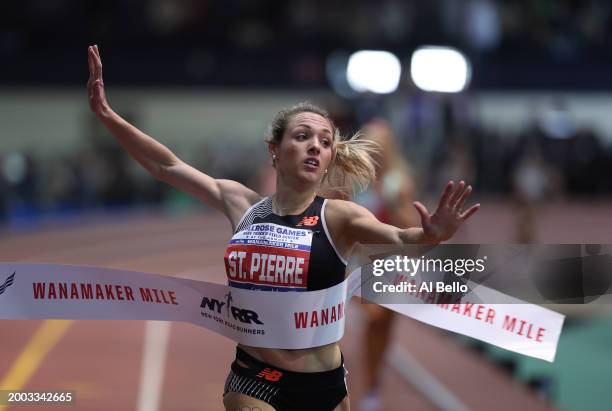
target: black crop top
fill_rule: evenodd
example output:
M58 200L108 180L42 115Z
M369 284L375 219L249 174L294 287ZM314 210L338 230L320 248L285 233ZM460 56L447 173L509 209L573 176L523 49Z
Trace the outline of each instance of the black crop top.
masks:
M268 197L255 204L245 213L227 247L224 259L229 285L233 287L252 289L280 291L310 291L328 288L343 281L347 263L338 255L325 223L324 211L327 200L317 196L304 212L298 215L279 216L272 212L272 200Z

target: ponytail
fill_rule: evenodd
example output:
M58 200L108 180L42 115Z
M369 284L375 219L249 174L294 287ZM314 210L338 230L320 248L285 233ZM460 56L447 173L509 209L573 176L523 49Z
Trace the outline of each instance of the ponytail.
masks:
M336 136L333 157L328 173L323 182L323 185L332 190L337 191L350 196L366 189L376 176L376 164L373 156L380 151L379 145L373 141L362 138L362 134L358 132L346 140Z

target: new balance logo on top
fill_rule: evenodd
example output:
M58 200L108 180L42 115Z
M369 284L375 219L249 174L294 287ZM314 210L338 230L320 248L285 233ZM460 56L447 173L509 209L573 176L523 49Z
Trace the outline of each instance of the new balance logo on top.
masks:
M283 374L283 373L277 370L274 370L270 368L265 368L257 374L257 377L266 379L267 380L272 382L276 382L278 381L282 378Z
M7 288L12 285L14 280L15 272L7 278L1 285L0 283L0 295L4 293L6 289Z
M317 225L319 218L318 216L306 216L301 219L301 221L296 225L299 226L313 226Z

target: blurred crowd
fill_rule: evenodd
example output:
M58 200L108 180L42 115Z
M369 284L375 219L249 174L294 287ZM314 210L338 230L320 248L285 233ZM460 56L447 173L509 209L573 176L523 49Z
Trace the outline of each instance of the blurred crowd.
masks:
M34 225L41 217L69 217L85 211L122 209L135 205L146 205L159 204L163 198L164 187L152 181L138 179L131 170L128 159L118 148L100 147L95 151L82 151L65 158L52 157L43 159L38 158L29 153L16 152L6 153L0 156L1 173L0 178L0 223L8 223L14 227Z
M452 45L462 50L471 58L478 76L474 78L473 86L483 88L518 87L543 88L554 87L599 89L612 87L608 74L612 60L607 47L612 39L612 7L607 0L534 0L525 3L491 0L435 0L426 2L414 0L354 0L335 2L319 0L258 1L218 0L110 0L101 2L29 0L6 5L0 17L0 57L5 63L0 84L80 84L83 77L82 54L89 43L101 44L103 52L118 69L114 70L114 84L189 84L251 86L325 85L325 62L330 53L339 50L378 48L390 50L406 62L415 47L424 44ZM47 73L41 77L39 69L43 60Z
M477 195L512 197L520 201L530 203L580 197L594 198L608 196L612 191L612 151L594 130L576 127L561 103L555 103L541 112L516 135L488 128L467 117L460 109L466 102L449 100L441 104L441 116L433 117L419 109L419 96L413 96L405 108L406 117L392 125L400 141L403 157L410 161L420 193L436 193L448 179L464 179L474 185ZM150 205L155 206L171 204L178 199L176 191L156 181L127 156L110 135L98 130L94 136L83 136L84 145L68 156L39 158L27 152L0 153L0 222L31 222L44 215L67 215L90 210L108 210ZM235 179L254 188L262 185L254 176L262 176L261 169L268 166L263 139L253 139L253 146L232 145L217 139L209 139L192 151L193 158L187 160L200 169L216 177ZM337 111L336 118L342 130L356 130L374 117L381 116L381 109L367 100ZM229 156L232 162L219 160Z
M334 51L377 48L393 51L405 62L416 47L427 43L456 46L470 57L474 66L471 91L486 89L612 90L612 55L607 51L612 38L612 5L606 0L535 0L528 2L485 0L399 0L326 2L322 0L252 1L224 0L109 0L102 2L29 0L5 5L0 16L0 58L3 62L2 88L34 85L83 87L87 71L83 60L88 43L101 43L112 85L148 86L183 85L272 88L329 87L325 70L326 59ZM612 153L594 129L576 127L560 101L526 122L519 133L487 128L464 112L471 105L461 96L442 104L442 115L432 116L427 99L408 86L400 91L410 96L401 115L391 119L405 157L413 164L422 193L439 188L445 180L463 178L473 183L478 193L510 195L530 202L565 196L598 196L612 193ZM50 213L166 202L176 194L139 171L108 135L61 158L39 158L28 152L0 152L0 222ZM232 147L211 145L197 150L195 165L211 174L233 178L254 186L249 176L257 175L256 162L236 161L241 167L232 168L214 159L230 151L233 159L259 150L265 158L264 147ZM356 130L381 111L376 99L353 101L338 119L343 130Z
M593 128L575 126L571 118L571 114L561 102L552 102L525 121L525 126L516 133L487 128L477 123L465 123L450 114L444 120L442 134L445 138L441 139L434 149L429 166L429 182L439 186L449 178L472 181L479 192L489 194L512 195L531 202L550 201L556 199L605 196L612 193L612 148Z

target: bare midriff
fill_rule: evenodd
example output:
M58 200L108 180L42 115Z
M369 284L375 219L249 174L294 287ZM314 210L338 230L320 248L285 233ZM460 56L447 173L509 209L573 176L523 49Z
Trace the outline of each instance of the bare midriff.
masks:
M319 372L332 370L338 368L341 363L341 354L338 342L322 346L305 349L295 349L291 350L285 349L275 349L245 346L239 344L239 347L252 356L257 359L273 366L290 371L299 372ZM246 366L240 362L239 365Z

